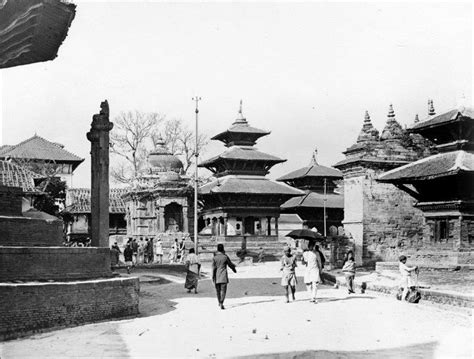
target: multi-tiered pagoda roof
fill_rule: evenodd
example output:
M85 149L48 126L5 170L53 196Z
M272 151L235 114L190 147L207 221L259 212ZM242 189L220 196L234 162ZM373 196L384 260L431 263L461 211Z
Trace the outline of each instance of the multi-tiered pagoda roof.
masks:
M469 204L470 208L474 206L474 138L473 134L474 122L474 112L472 108L461 107L436 116L430 116L424 121L413 124L408 131L424 136L435 144L436 149L439 153L387 172L379 177L378 181L396 184L414 196L419 201L418 206L422 208L427 207L432 208L434 203L440 208L449 202L456 202L463 207Z
M286 160L260 151L254 147L258 139L271 133L251 126L242 114L242 109L240 108L238 117L229 129L211 138L223 142L227 148L223 153L199 164L200 167L204 167L211 171L216 178L211 182L202 186L199 192L204 204L204 214L215 213L223 217L240 216L279 217L279 206L291 197L304 194L304 192L279 182L273 181L265 177L273 166Z

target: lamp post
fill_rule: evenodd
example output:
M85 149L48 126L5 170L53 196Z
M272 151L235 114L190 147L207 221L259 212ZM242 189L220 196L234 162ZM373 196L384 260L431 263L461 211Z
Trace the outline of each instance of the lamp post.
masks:
M327 181L325 177L324 179L324 190L323 207L323 213L324 219L323 217L324 231L324 236L325 238L327 233L326 228L326 200L327 202L326 187Z
M199 154L198 143L198 115L199 113L198 104L201 99L201 97L196 96L191 100L195 101L195 158L195 164L194 187L194 247L196 255L198 254L198 158Z

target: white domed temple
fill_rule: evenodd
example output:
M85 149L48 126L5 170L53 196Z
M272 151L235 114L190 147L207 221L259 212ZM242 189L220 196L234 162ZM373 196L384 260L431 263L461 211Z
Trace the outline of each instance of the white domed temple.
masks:
M179 158L171 153L167 148L164 141L160 138L155 149L149 154L147 167L140 177L123 197L125 201L127 226L127 237L141 239L147 238L151 239L158 236L162 237L167 235L176 238L188 237L193 231L193 189L189 183L189 178L184 175L183 165Z

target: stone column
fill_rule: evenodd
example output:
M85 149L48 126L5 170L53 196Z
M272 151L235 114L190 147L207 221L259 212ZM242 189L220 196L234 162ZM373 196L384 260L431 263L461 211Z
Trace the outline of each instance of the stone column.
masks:
M275 233L278 238L278 217L275 217Z
M108 102L104 100L101 104L100 113L93 116L93 120L91 124L91 129L87 134L87 138L91 143L91 245L97 247L109 247L109 142L109 132L113 127L113 123L109 121L109 109Z
M224 217L224 236L227 236L228 219L228 218L229 217Z
M166 231L165 227L164 208L165 207L159 206L158 209L158 230L160 233L164 233Z
M182 208L183 218L183 225L182 232L185 232L189 233L188 215L188 208L187 206L183 206Z

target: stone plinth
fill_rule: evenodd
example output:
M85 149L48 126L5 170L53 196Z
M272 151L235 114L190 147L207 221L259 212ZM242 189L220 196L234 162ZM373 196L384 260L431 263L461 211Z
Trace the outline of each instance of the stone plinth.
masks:
M0 216L0 246L58 246L62 245L62 234L63 236L62 223L60 220L55 220L51 221L47 220L24 217Z
M12 281L16 280L27 281L91 279L102 277L111 277L112 273L110 267L110 250L106 248L80 247L0 247L0 281Z
M27 334L31 334L48 328L78 325L96 321L136 315L138 314L139 278L115 278L107 279L67 282L41 283L24 283L18 284L0 283L0 318L0 340L11 339Z

